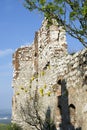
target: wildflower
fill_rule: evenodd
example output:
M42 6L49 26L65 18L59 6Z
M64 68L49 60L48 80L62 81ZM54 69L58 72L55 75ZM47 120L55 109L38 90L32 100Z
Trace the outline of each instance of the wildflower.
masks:
M20 95L19 91L18 93L17 91L16 95Z
M51 91L48 91L47 94L49 97L51 95Z
M44 96L44 92L43 94L44 91L43 88L40 88L40 92L41 96Z
M44 83L44 89L48 88L47 87L46 83L45 85Z
M21 87L21 90L24 90L24 87Z

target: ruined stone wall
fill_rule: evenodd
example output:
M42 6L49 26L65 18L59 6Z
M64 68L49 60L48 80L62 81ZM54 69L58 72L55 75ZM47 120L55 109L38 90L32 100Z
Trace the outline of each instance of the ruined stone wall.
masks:
M57 130L61 127L63 130L67 130L69 128L79 128L79 130L86 130L87 126L87 120L86 122L87 116L87 49L85 49L73 55L69 55L67 51L66 39L65 32L62 27L58 27L54 21L54 24L49 28L47 28L47 21L45 20L42 24L42 26L38 32L36 32L34 42L31 46L28 46L17 49L13 56L13 64L14 68L13 77L13 84L12 84L14 88L13 103L12 108L12 121L18 123L22 125L24 130L30 130L35 129L35 127L31 127L28 123L25 123L24 117L22 108L26 106L26 100L28 99L31 103L34 98L34 97L36 90L39 96L38 105L39 106L41 107L38 110L41 117L42 121L44 121L46 117L46 113L49 107L50 111L51 117L51 119L55 124Z

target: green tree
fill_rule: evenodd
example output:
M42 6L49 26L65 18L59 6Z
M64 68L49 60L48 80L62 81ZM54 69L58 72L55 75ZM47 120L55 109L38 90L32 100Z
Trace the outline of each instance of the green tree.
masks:
M55 19L58 23L59 27L60 25L64 26L64 28L68 34L77 39L86 47L87 47L87 0L24 0L25 2L24 4L26 8L30 10L30 11L37 10L43 13L46 18L47 20L48 18L48 25L50 26L52 23L52 19Z

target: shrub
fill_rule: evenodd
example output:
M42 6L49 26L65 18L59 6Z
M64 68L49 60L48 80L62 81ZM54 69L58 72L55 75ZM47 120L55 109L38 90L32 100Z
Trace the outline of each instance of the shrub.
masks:
M22 130L22 128L16 124L12 124L11 127L13 129L8 129L11 130Z
M22 128L16 124L0 124L0 130L22 130Z

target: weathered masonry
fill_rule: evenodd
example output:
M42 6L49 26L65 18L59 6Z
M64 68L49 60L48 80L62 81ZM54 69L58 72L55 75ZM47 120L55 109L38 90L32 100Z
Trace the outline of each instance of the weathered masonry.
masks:
M36 122L38 129L40 126L38 122L39 122L38 116L40 116L41 122L42 120L44 126L45 123L45 129L42 125L43 129L44 130L48 130L48 125L46 121L49 120L51 126L53 127L52 130L69 130L86 130L87 128L87 49L85 49L72 55L68 55L67 48L65 32L62 27L58 27L55 22L53 24L48 30L47 25L46 27L47 23L46 19L42 24L42 26L39 31L36 32L34 41L32 45L23 47L17 49L13 55L13 65L14 69L13 76L13 83L12 85L14 89L14 93L12 103L12 121L19 124L23 127L24 130L36 130L36 127L34 125ZM33 115L35 117L32 119Z

